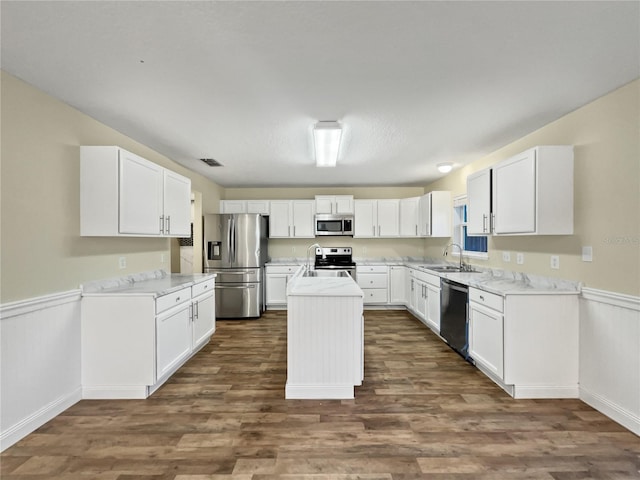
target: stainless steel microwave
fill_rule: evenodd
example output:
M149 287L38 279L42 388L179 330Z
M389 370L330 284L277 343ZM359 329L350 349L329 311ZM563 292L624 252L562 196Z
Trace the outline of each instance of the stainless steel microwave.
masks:
M353 215L318 214L315 214L315 236L353 236L354 232L354 222Z

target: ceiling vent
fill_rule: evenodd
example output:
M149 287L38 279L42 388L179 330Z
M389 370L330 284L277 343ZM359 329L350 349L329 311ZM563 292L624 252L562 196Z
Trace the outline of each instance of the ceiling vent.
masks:
M221 163L214 159L210 158L201 158L200 160L205 163L211 167L219 167L223 166Z

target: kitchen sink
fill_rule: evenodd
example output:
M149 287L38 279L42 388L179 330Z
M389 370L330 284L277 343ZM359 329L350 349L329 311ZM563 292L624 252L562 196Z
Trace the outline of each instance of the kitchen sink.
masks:
M449 272L458 272L473 273L477 272L468 268L470 267L463 267L462 270L459 266L449 265L433 265L435 266L424 265L423 268L424 268L438 272L446 273Z
M303 277L347 277L349 276L347 272L343 270L309 270L303 273Z

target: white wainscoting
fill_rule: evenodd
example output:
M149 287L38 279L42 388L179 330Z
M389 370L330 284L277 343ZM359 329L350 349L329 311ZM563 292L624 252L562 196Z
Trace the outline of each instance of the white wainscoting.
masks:
M1 376L0 403L0 452L9 447L81 399L81 290L75 290L11 303L0 306Z
M640 297L631 296L587 288L583 288L580 309L580 398L585 402L640 436Z

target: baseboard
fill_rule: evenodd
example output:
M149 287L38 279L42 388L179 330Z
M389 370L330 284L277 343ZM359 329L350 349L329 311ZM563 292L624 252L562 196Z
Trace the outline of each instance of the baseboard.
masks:
M293 385L287 384L285 390L285 399L320 399L324 400L331 399L354 399L354 385Z
M514 392L513 397L517 399L562 399L579 398L579 389L577 385L573 386L538 386L516 385L514 388Z
M146 399L148 396L148 388L145 386L118 386L109 385L105 386L82 386L82 398L94 400L103 399Z
M82 391L80 387L69 394L57 399L3 432L0 436L0 451L3 451L40 427L82 399Z
M600 395L588 391L581 387L579 393L579 398L584 402L594 408L639 436L640 436L640 417L628 411L609 401Z

